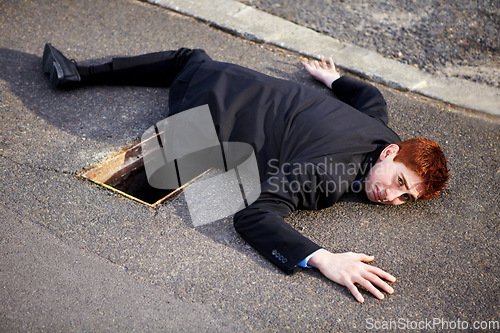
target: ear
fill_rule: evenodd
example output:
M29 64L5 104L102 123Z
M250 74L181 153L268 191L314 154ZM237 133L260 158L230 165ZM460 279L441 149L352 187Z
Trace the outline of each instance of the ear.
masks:
M398 145L396 144L391 144L385 148L381 153L379 156L379 161L381 161L388 157L388 156L395 155L399 150L400 149Z

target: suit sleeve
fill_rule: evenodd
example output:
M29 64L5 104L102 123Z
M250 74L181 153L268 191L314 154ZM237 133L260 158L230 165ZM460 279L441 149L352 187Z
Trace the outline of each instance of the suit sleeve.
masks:
M366 114L372 117L380 120L386 125L388 121L387 105L383 96L379 90L374 86L357 79L347 76L343 76L332 83L332 90L339 99L345 103Z
M287 172L281 172L271 177L262 185L261 194L255 202L243 210L235 214L234 225L237 232L256 250L286 273L290 274L299 269L296 265L309 255L321 248L321 247L300 233L283 220L291 211L301 208L316 209L326 203L321 188L323 181L319 175L288 170Z

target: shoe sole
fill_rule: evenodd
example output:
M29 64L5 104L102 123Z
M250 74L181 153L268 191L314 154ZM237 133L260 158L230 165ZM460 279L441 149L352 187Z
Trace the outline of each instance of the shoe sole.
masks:
M54 64L55 60L52 54L51 48L50 44L47 43L45 46L42 61L42 65L44 73L49 74L51 73L51 66Z
M49 82L53 88L57 88L59 81L59 74L62 70L59 65L55 60L52 54L51 46L47 43L45 46L42 61L42 65L44 73L49 75Z
M53 88L57 88L61 83L63 76L64 76L63 71L60 65L60 64L55 61L54 61L50 67L49 72L49 79L50 83Z

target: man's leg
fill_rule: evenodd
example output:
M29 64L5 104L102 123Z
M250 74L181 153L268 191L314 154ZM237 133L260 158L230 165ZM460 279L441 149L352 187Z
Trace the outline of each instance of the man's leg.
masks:
M101 65L84 67L82 66L76 66L80 74L84 83L97 84L131 85L142 86L169 87L175 78L188 63L192 61L205 61L211 59L204 51L182 48L176 51L168 51L152 53L137 56L113 58L111 62Z
M75 62L69 60L59 51L49 44L46 44L43 57L43 68L46 73L50 75L51 84L55 87L61 88L82 85L110 84L117 85L131 85L150 86L169 87L175 78L189 62L203 62L211 59L204 51L182 48L176 51L168 51L146 54L137 56L113 58L111 62L98 65L84 66L77 65Z

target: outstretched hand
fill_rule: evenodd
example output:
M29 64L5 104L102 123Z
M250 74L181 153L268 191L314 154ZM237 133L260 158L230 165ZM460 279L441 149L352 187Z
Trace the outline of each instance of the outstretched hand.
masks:
M337 71L335 67L334 63L331 57L329 59L329 66L322 55L321 59L321 63L316 60L312 61L308 63L304 62L303 64L305 68L314 78L323 83L330 88L333 82L341 76Z
M308 260L308 265L318 268L324 276L333 281L347 287L353 295L359 302L363 303L364 299L355 284L358 284L370 292L379 299L385 298L381 291L374 286L375 285L386 292L390 294L394 292L393 288L386 282L382 279L393 282L397 279L388 273L378 268L364 263L372 261L375 257L364 254L351 252L343 253L332 253L322 249L317 252Z

